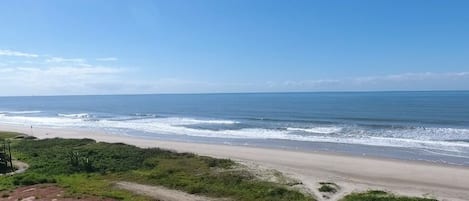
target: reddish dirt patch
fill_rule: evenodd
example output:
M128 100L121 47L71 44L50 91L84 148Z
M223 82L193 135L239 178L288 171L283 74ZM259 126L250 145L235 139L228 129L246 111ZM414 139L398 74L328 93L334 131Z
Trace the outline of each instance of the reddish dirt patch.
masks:
M112 199L107 199L92 197L91 196L81 197L80 199L76 198L64 197L64 189L53 185L41 184L43 185L34 185L30 186L20 187L11 191L4 191L0 192L0 201L78 201L76 200L85 201L115 201Z

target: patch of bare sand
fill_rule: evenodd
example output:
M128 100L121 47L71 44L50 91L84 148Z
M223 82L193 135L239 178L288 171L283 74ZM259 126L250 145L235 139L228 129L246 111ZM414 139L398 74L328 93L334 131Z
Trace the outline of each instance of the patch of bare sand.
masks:
M115 183L116 187L127 190L132 192L150 197L162 201L217 201L221 199L210 198L203 196L195 195L186 193L181 191L169 189L161 186L156 186L146 185L130 182L126 182L123 181Z

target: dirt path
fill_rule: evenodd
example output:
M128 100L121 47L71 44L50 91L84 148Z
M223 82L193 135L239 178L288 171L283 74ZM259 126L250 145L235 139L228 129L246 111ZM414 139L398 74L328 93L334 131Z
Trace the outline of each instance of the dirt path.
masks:
M29 167L30 166L26 163L21 161L15 160L13 162L13 166L14 166L18 169L14 172L10 174L16 174L25 172Z
M64 189L53 184L38 184L34 185L19 187L15 189L6 191L0 191L0 201L60 201L78 201L76 200L85 201L117 201L113 199L89 196L82 197L79 199L71 197L67 197Z
M123 189L128 190L135 193L147 196L163 201L183 201L181 200L188 201L214 201L219 199L214 199L202 196L195 195L186 193L181 191L168 189L164 187L158 186L143 185L141 184L131 182L127 182L121 181L123 182L117 182L116 185L119 188Z

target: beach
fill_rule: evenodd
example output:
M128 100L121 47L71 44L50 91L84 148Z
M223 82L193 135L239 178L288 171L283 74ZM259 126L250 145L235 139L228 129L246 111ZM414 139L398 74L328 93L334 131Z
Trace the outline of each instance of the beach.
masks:
M287 176L300 180L307 188L314 192L319 186L318 182L333 182L341 186L341 191L331 199L340 197L351 192L362 191L372 189L385 190L404 195L433 197L442 200L469 200L469 168L461 166L454 166L424 162L388 159L323 152L311 152L264 148L240 146L156 140L112 134L101 131L93 131L81 129L34 127L32 134L30 126L0 124L0 130L18 132L32 135L40 139L49 138L88 138L105 142L117 142L129 144L141 147L157 147L182 152L188 152L221 158L229 158L249 166L266 169L274 169L282 172Z

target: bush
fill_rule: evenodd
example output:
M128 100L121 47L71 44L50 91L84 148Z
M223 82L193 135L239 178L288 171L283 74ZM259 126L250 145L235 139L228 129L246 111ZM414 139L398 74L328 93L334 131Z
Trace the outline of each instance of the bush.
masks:
M330 182L319 182L319 183L321 186L322 187L318 188L319 193L320 192L327 193L335 193L339 190L339 186L337 184Z
M321 192L329 192L333 193L337 192L337 189L332 186L328 185L322 185L318 190Z

